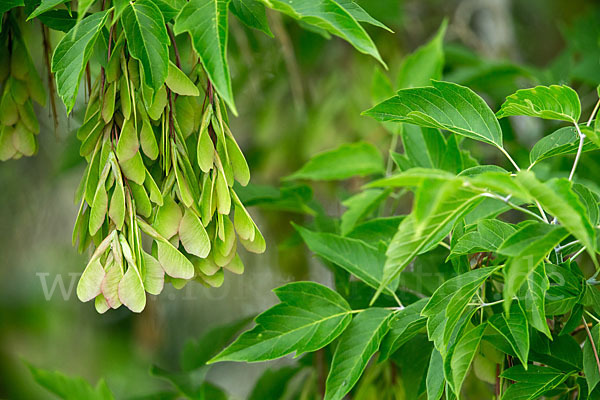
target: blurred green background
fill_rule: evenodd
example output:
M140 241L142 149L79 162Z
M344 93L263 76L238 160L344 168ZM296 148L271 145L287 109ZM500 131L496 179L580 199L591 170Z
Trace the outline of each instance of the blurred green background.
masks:
M469 86L482 95L496 111L505 97L521 87L562 82L573 86L581 95L585 118L596 99L596 87L600 82L600 11L595 1L565 0L363 0L357 2L395 32L367 28L389 66L388 72L338 38L329 40L277 14L268 15L276 40L245 27L232 17L229 53L239 117L232 119L232 129L249 160L253 184L279 186L281 178L295 171L315 153L363 138L386 152L390 145L391 134L374 121L359 114L375 102L384 76L394 88L403 57L431 38L445 17L449 23L445 41L446 66L443 79ZM71 246L71 230L77 210L72 198L84 168L74 133L84 106L82 97L71 119L62 116L56 133L48 109L37 109L42 126L38 156L0 164L0 386L0 399L43 399L51 396L34 383L24 361L95 382L103 376L118 399L139 397L169 388L165 382L148 375L152 364L176 370L185 341L199 337L212 327L258 314L276 301L271 289L291 280L310 279L330 284L333 279L319 261L312 257L292 232L290 221L302 223L308 216L278 207L252 207L253 213L267 240L267 252L262 255L241 254L247 267L243 276L228 275L222 288L210 289L193 283L178 291L168 285L162 295L152 298L142 315L134 315L125 308L99 316L91 304L80 304L75 295L76 282L87 260ZM207 377L235 399L246 399L264 368L289 363L285 360L266 364L249 365L226 363L211 367ZM525 163L528 148L553 127L524 118L504 127L508 149ZM361 180L342 183L312 185L306 194L319 200L329 215L338 216L342 210L335 197L360 188ZM598 159L584 155L580 178L597 184ZM488 146L464 142L492 162L505 163L500 154ZM542 165L535 171L543 176L545 168L561 168L567 173L571 161L566 157ZM30 53L39 54L39 43L28 39ZM40 28L30 22L30 34Z

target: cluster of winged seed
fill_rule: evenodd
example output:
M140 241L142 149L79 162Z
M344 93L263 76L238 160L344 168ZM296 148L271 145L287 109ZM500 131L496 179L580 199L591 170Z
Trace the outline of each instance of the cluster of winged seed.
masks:
M239 275L245 269L237 252L238 241L249 251L259 253L265 250L264 238L233 189L234 181L246 186L250 177L247 163L228 126L224 108L210 86L203 90L200 81L203 69L197 64L188 75L171 62L166 83L155 90L147 85L138 61L128 55L122 36L117 42L107 64L104 78L98 80L92 90L83 123L77 133L81 143L80 152L88 164L76 196L81 203L73 234L73 244L79 238L78 250L83 251L93 244L95 250L78 284L77 293L81 301L95 300L96 310L101 313L124 305L134 312L142 312L146 303L146 293L157 295L161 292L166 280L179 289L192 279L209 286L220 286L224 279L224 268ZM152 245L142 246L142 232L150 239Z
M0 69L0 84L2 84L2 95L0 99L0 161L19 158L35 154L38 148L36 136L39 132L39 124L33 108L33 100L44 106L46 99L46 95L44 87L25 45L17 35L3 35L0 51L1 56Z

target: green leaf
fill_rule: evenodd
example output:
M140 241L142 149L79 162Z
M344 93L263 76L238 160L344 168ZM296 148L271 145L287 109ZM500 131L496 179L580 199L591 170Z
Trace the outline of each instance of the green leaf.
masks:
M267 18L264 5L259 0L232 0L230 7L231 12L247 26L263 32L269 36L274 37L270 29Z
M426 381L427 393L427 400L439 400L442 396L445 382L443 364L443 359L439 351L433 349L430 360L427 375Z
M469 232L460 237L452 246L451 254L465 255L480 252L495 252L501 244L512 234L517 230L512 225L496 219L485 219L477 222L477 230Z
M300 169L284 179L289 180L304 179L313 180L340 180L356 176L364 176L374 174L381 174L385 172L383 159L377 148L370 144L365 142L360 142L351 144L344 144L336 149L320 153L312 158Z
M159 8L150 0L139 0L135 2L130 2L123 12L121 20L127 42L127 47L132 57L139 61L143 70L144 80L146 84L156 92L164 83L168 73L168 66L169 56L168 52L169 40L163 16Z
M400 90L397 95L364 112L364 114L372 117L379 121L405 122L424 127L444 129L454 133L497 146L502 149L502 132L498 121L485 101L469 88L452 83L434 80L431 87L410 88Z
M579 135L575 127L570 126L561 128L551 134L540 139L533 147L530 152L530 163L534 165L539 162L552 157L563 155L576 154L579 146ZM581 127L582 133L586 135L582 151L586 152L598 149L598 145L593 143L588 138L592 130L585 127Z
M401 64L400 71L397 82L399 88L405 88L429 86L432 79L439 80L442 78L442 71L444 63L443 40L446 32L447 24L447 20L444 20L440 26L437 32L431 40L406 57Z
M228 39L228 10L229 0L192 0L186 4L180 12L175 21L174 30L176 34L187 32L191 35L193 45L200 58L209 78L219 95L236 115L236 110L233 98L229 68L226 55Z
M577 123L581 114L581 106L579 98L576 92L568 86L562 85L553 85L551 86L537 86L533 88L519 90L508 97L497 114L497 118L503 118L509 116L522 115L554 120L560 120Z
M451 180L429 179L423 179L415 194L415 199L412 213L402 221L386 252L387 259L384 268L382 286L385 286L399 275L404 268L419 254L437 244L449 233L457 219L465 214L482 199L477 193L463 186L462 180L456 178Z
M407 306L394 314L390 321L390 328L388 333L382 341L380 351L380 361L386 360L406 343L417 335L425 326L426 322L426 318L421 315L421 311L429 300L427 297Z
M0 5L0 15L1 15L10 10L16 7L23 6L24 6L24 0L4 0ZM0 29L2 25L2 21L0 21Z
M428 128L424 128L413 125L402 125L401 136L404 149L404 156L396 153L391 153L392 158L401 170L406 170L413 167L434 168L448 171L452 173L457 173L463 170L463 162L460 150L457 145L455 137L450 137L447 142L442 133L439 129Z
M58 95L63 101L66 107L68 113L70 113L75 103L82 75L93 50L96 40L108 16L107 11L95 13L85 18L76 26L71 29L62 39L57 46L53 54L52 61L52 71L55 75Z
M544 263L540 263L529 275L525 284L520 288L524 295L520 296L529 324L536 329L544 334L551 339L552 337L547 324L545 309L545 296L549 286L549 282Z
M59 5L67 2L69 0L42 0L41 2L35 9L27 18L27 22L28 21L50 10Z
M385 191L374 189L370 189L361 192L343 201L342 204L349 209L342 215L340 229L343 236L347 235L361 219L367 216L385 199L388 193Z
M300 371L300 367L283 367L276 370L268 369L260 376L248 398L248 400L280 399L284 398L288 384L293 377Z
M529 333L527 320L524 311L519 303L513 303L510 309L510 314L507 316L503 314L494 314L489 320L490 325L496 329L509 343L519 359L527 369L528 356L530 344L529 339Z
M517 174L516 181L526 188L532 197L538 200L542 207L548 212L556 217L561 224L573 235L583 243L592 255L596 249L596 237L594 228L587 217L587 214L577 195L572 189L572 183L566 179L556 179L543 183L537 180L532 172L528 171L522 171Z
M35 381L40 385L62 399L67 400L79 400L83 399L94 400L114 400L114 397L104 380L100 380L94 389L88 382L81 378L77 377L69 377L60 373L37 368L27 363L27 365Z
M347 41L351 44L360 52L371 56L380 62L385 65L374 43L364 29L350 12L333 0L261 0L266 6L283 13L297 20L313 25L341 38Z
M532 400L540 398L546 392L558 386L568 378L570 374L565 374L558 370L552 368L535 365L530 365L526 371L522 365L517 365L504 371L501 376L505 378L516 382L508 387L502 398L504 400Z
M166 370L157 366L152 366L149 373L153 376L161 378L169 382L176 388L179 393L173 397L168 397L168 400L183 398L198 400L227 400L228 396L221 388L209 382L205 381L206 377L206 371L202 370L191 372L174 372ZM154 400L158 400L154 397L150 398Z
M312 252L341 267L361 280L373 288L378 288L381 284L383 273L383 266L385 262L385 256L380 250L365 243L359 240L347 238L333 234L313 232L302 227L294 225L304 241ZM385 293L389 294L393 294L397 281L386 288Z
M444 369L446 378L455 394L460 395L461 388L471 364L474 358L482 338L487 325L485 323L472 328L465 332L462 332L461 336L457 338L456 344L452 348L451 353L444 361Z
M428 318L427 326L429 338L434 341L436 347L445 357L445 346L448 342L451 334L461 318L464 314L467 306L479 288L492 273L496 271L499 267L486 267L467 272L459 275L446 281L434 292L429 301L420 314ZM443 318L443 323L438 331L432 322L436 317Z
M369 24L386 30L389 32L393 33L393 31L382 23L374 18L370 15L361 7L353 0L334 0L356 19L357 21Z
M255 321L257 325L253 329L242 334L235 342L208 362L212 363L222 361L240 361L255 362L275 359L294 352L298 355L305 352L311 352L326 346L342 333L352 319L349 305L339 294L324 286L313 282L294 282L273 290L281 302L258 316Z
M329 374L326 383L325 400L341 400L349 392L359 379L373 354L377 351L382 340L389 328L389 319L392 314L390 310L378 308L369 308L357 315L352 321L342 336L334 354Z
M529 276L533 271L560 242L568 236L568 232L563 227L541 223L532 223L525 226L506 239L506 241L497 249L498 253L510 256L503 270L505 281L503 292L505 301L504 305L507 312L513 297L527 280Z
M594 349L600 352L600 325L596 324L591 330L591 334L593 341L593 346L588 336L583 347L583 369L588 387L589 394L591 393L600 381L600 375L598 363Z
M227 324L218 326L211 329L196 340L188 340L184 346L181 355L181 364L182 370L187 371L195 370L203 366L234 338L234 336L253 319L247 317Z

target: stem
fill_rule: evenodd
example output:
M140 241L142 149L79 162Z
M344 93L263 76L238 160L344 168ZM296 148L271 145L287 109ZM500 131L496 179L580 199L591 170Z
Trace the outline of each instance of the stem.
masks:
M560 245L555 248L557 252L558 250L559 252L568 247L576 244L579 243L579 240L575 240L573 241L568 243L564 245Z
M578 133L580 139L578 148L574 162L569 177L569 181L572 181L573 177L581 156L585 138L585 136L581 131L577 123L574 123L575 127Z
M168 24L165 24L166 26L167 31L170 38L171 43L172 43L175 55L176 63L177 67L181 69L181 62L180 55L176 42L174 34L171 28Z
M584 317L582 315L582 320L588 336L591 345L593 350L599 374L600 374L600 360L593 338L586 321Z
M587 127L589 127L600 106L600 99L599 99L594 108L586 124Z
M507 151L502 147L498 147L498 148L507 158L515 168L517 171L521 171L519 167Z
M586 250L585 246L581 248L583 249L581 249L570 258L570 261L572 261L576 258Z
M510 207L516 210L520 211L533 217L534 217L542 222L544 222L548 223L548 220L545 218L545 214L542 214L544 217L542 217L535 213L527 209L517 205L509 201L508 199L498 195L491 193L486 193L488 192L480 194L483 195L481 196L497 199L502 201Z
M587 310L584 310L585 312L586 313L593 319L598 323L600 323L600 320Z
M54 129L54 133L57 138L58 136L57 130L58 126L58 116L56 107L54 81L53 75L51 71L51 59L50 61L51 46L49 40L49 32L47 27L43 24L41 24L42 28L43 43L44 51L44 60L46 65L47 71L47 77L49 92L50 104L53 117Z
M392 137L389 150L388 151L388 156L386 170L386 176L388 176L391 174L393 166L393 160L391 156L391 152L395 150L397 146L398 142L398 134L392 134Z

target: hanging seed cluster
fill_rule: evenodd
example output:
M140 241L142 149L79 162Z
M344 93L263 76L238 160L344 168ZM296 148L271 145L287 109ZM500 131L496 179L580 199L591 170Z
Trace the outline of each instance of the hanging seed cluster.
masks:
M239 275L245 269L237 252L238 242L251 252L263 252L265 248L264 238L233 189L234 180L245 186L250 178L247 163L228 126L224 108L209 85L204 89L200 83L204 71L198 63L189 75L170 62L166 83L155 91L146 85L142 69L137 61L128 55L124 35L115 44L102 78L98 80L91 92L83 123L77 134L81 142L80 152L88 163L77 194L81 203L73 234L73 243L82 251L92 246L95 250L78 284L77 293L81 301L95 300L96 310L101 313L124 305L134 312L142 312L146 303L146 293L159 295L166 281L179 289L192 279L215 288L224 282L224 268Z
M2 57L0 64L0 83L2 87L2 94L0 100L0 161L5 161L11 159L18 159L24 156L31 156L37 152L38 144L36 137L40 130L39 123L33 109L33 101L43 106L46 100L46 95L43 83L34 65L26 46L19 35L15 33L15 29L6 29L0 40L0 53Z

